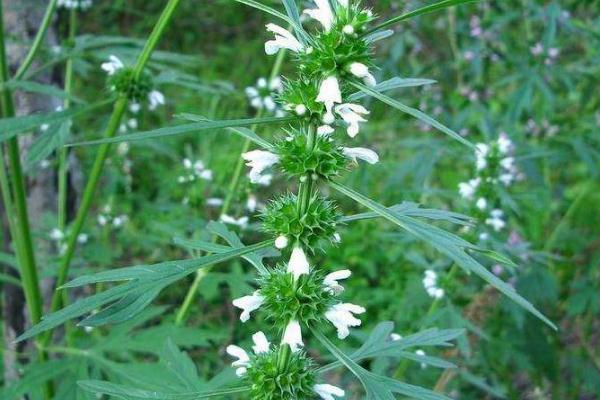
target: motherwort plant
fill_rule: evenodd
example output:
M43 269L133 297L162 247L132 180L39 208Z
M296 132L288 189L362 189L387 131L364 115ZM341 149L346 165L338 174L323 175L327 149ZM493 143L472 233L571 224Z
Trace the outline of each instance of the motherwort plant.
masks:
M427 115L384 94L392 89L432 84L431 80L394 78L378 83L375 77L374 43L393 34L387 27L402 20L468 1L464 0L445 0L375 25L376 15L355 0L315 0L313 6L301 12L309 18L302 22L294 1L283 0L286 14L254 0L236 0L281 19L288 28L271 22L265 26L270 37L264 48L268 56L285 51L292 54L296 72L281 79L282 89L266 96L266 90L275 88L270 81L260 82L256 90L247 90L258 109L284 110L288 115L220 121L212 121L201 115L183 115L190 123L107 138L79 144L107 144L223 128L256 144L259 148L242 152L242 158L250 168L249 179L258 184L269 174L279 172L295 183L287 192L270 201L262 213L262 227L269 240L248 246L222 224L210 223L206 228L226 244L188 241L183 244L209 253L202 257L111 270L76 278L63 288L110 282L118 284L49 315L19 338L25 339L54 328L68 320L89 314L79 325L92 326L122 322L141 312L165 287L203 269L241 256L259 271L255 290L233 301L243 323L255 318L268 323L263 330L252 335L252 352L233 344L226 347L240 380L232 387L185 394L182 398L202 398L240 393L253 400L338 399L347 394L340 383L330 384L323 373L344 366L361 382L367 399L392 400L396 394L417 399L449 399L441 394L369 371L358 363L380 357L409 360L440 367L453 367L450 363L430 355L422 347L444 345L461 334L460 330L429 330L402 337L395 335L392 322L379 323L355 351L341 351L330 338L335 331L338 339L348 341L353 329L359 327L366 308L345 300L342 282L352 276L348 268L327 269L318 262L323 249L343 242L338 231L340 226L365 219L382 218L435 248L463 270L478 275L518 304L553 327L553 324L512 288L486 269L478 258L486 256L509 262L505 257L479 247L426 221L437 220L460 224L468 223L468 218L447 211L424 209L405 203L387 207L339 183L340 178L361 163L378 164L379 156L372 149L351 146L352 139L363 133L370 113L359 101L370 96L433 127L474 150L474 146L452 130ZM147 100L151 87L140 72L134 75L137 86L132 87L129 70L115 63L117 74L110 84L137 100ZM328 188L355 201L370 212L345 216L335 201L326 197ZM114 383L92 381L80 385L97 393L132 393L127 389ZM307 351L312 337L335 359L331 363L320 366L312 351ZM280 133L271 142L263 138L253 129L267 124L281 124ZM279 250L281 258L273 267L265 266L263 260L274 248ZM437 298L447 294L437 288L437 278L432 275L425 282ZM159 393L152 391L146 395L153 398L179 398L176 393ZM136 396L146 393L138 390Z

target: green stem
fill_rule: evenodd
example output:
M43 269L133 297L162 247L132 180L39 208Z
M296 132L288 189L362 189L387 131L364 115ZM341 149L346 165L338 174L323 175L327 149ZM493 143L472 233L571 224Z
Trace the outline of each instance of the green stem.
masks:
M41 319L43 311L42 298L40 290L30 229L25 190L25 182L21 165L19 144L16 136L9 140L7 147L8 159L11 176L12 195L14 199L10 199L11 194L4 166L4 157L2 161L2 166L0 174L0 183L5 201L9 222L9 227L11 235L17 249L16 253L19 265L21 279L27 305L32 323L36 325ZM15 116L12 92L3 85L9 78L4 37L3 6L0 2L0 86L4 87L1 93L1 101L2 115L7 118ZM53 383L49 381L44 384L44 395L47 400L53 396ZM48 359L46 351L38 350L39 361L44 361Z
M237 193L242 176L244 165L244 161L240 156L249 150L252 142L247 138L243 144L237 163L234 169L234 173L221 209L221 215L228 213L230 208ZM182 303L175 316L175 324L180 325L184 322L192 302L196 295L199 285L206 275L210 272L211 267L198 270L191 285L190 286ZM280 50L271 71L270 78L272 80L279 75L286 52L284 50ZM260 118L263 114L263 110L259 109L255 114L255 118ZM216 235L211 238L213 243L219 239ZM254 125L249 128L253 131L257 128Z
M24 60L18 69L14 77L15 81L21 79L25 74L31 65L41 46L44 38L51 22L55 11L56 10L57 0L50 0L45 12L44 16L39 29L35 37L31 47Z
M67 239L67 247L60 264L56 285L57 289L53 295L51 305L51 312L57 311L61 304L61 296L59 288L65 283L77 243L77 237L80 233L95 195L95 191L97 187L107 155L110 149L110 144L102 144L98 149L89 178L85 187L81 203L71 230ZM163 32L171 18L180 0L169 0L147 41L133 69L135 77L139 77L147 63ZM104 134L107 139L115 136L128 103L126 95L120 95L115 102L110 119ZM47 344L51 338L52 330L45 337L43 343Z

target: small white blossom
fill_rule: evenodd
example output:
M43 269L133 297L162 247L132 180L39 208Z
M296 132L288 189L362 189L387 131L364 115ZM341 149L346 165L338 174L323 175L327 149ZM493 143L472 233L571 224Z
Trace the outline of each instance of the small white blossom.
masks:
M287 272L292 274L296 281L301 275L309 273L309 263L305 253L301 247L295 246L290 257L287 268Z
M316 101L324 104L326 108L326 113L323 119L324 124L329 124L333 123L335 119L333 115L333 108L336 103L342 103L342 97L339 85L338 79L334 76L329 76L321 82L318 95L317 96Z
M239 346L234 345L230 345L226 348L226 352L231 356L238 359L232 363L232 367L236 367L236 374L239 378L246 374L247 368L251 367L250 358L247 352ZM252 337L254 343L253 350L255 354L260 354L268 352L270 349L270 344L263 332L258 331Z
M374 76L370 73L368 67L362 63L355 62L349 65L349 69L350 73L359 78L363 80L364 83L368 86L376 86L376 80Z
M108 219L105 215L101 214L97 216L97 221L100 226L105 226L107 224L108 220Z
M133 113L133 114L137 114L141 109L141 104L137 102L133 102L129 104L129 111Z
M128 219L126 215L120 215L116 217L115 217L112 222L114 227L116 227L117 228L122 226L127 220Z
M87 243L88 239L88 235L86 233L82 233L77 236L77 242L81 244L83 244Z
M499 136L497 142L499 151L503 154L508 154L512 148L513 146L512 141L511 141L506 133L502 132Z
M283 85L280 77L276 77L268 82L266 78L259 78L255 87L246 87L245 92L251 106L256 109L265 109L272 113L276 113L280 110L274 100L274 97L283 91Z
M250 194L247 199L246 203L246 207L248 211L252 213L255 212L258 207L258 201L255 195Z
M490 213L490 217L485 220L485 224L492 226L493 229L497 232L503 229L506 225L506 223L503 218L504 214L502 210L498 209L493 209Z
M390 335L390 339L393 341L398 341L402 339L403 338L402 335L395 333L391 333Z
M459 183L459 192L462 197L466 199L471 200L480 183L481 183L481 179L478 177L472 179L467 182L463 182Z
M285 235L281 235L277 237L275 241L275 247L278 249L282 249L288 246L289 241L287 237Z
M328 136L332 133L334 132L334 128L328 125L322 125L317 128L317 135L320 136Z
M330 31L334 21L334 16L329 3L329 0L314 0L317 7L316 9L306 9L302 12L308 15L312 18L320 22L323 27L325 32L329 32Z
M363 115L368 115L369 111L362 106L357 104L350 103L346 103L340 105L335 108L336 112L348 125L347 132L350 137L354 138L359 132L360 127L359 124L361 122L366 122L367 120L363 118Z
M250 180L253 183L260 183L263 177L262 175L263 171L270 167L279 162L279 156L275 154L268 151L260 150L255 150L241 154L242 158L247 161L246 165L252 168L249 174Z
M109 61L101 64L101 68L109 75L113 75L114 74L119 70L125 67L124 66L124 65L120 59L114 55L110 55L109 57Z
M481 210L485 210L487 207L487 201L485 198L481 197L477 200L476 205L476 207Z
M342 153L348 158L356 162L358 158L369 163L373 165L379 162L379 157L377 153L372 150L366 148L358 147L351 148L347 147L342 148Z
M323 283L327 290L333 294L338 295L344 291L344 287L340 285L338 281L349 278L351 275L351 271L347 269L343 270L339 270L331 273L325 276Z
M50 238L55 241L60 241L64 239L64 234L61 230L57 228L53 228L50 232Z
M436 299L440 299L444 297L445 293L443 289L437 286L438 277L436 272L432 270L426 270L424 277L422 281L424 287L429 296Z
M257 310L263 303L265 299L264 296L260 295L259 291L255 291L252 295L246 296L236 299L232 302L234 306L243 310L240 316L240 320L243 322L247 322L250 318L251 312Z
M164 94L157 90L153 90L148 94L149 108L150 110L154 111L157 107L165 104L165 99Z
M288 344L293 352L297 352L300 348L304 346L302 338L301 328L299 323L297 320L293 320L288 323L285 329L284 334L282 340L282 344Z
M239 218L236 218L227 214L223 214L220 218L221 222L228 224L239 226L239 227L244 228L248 225L249 219L247 216L243 216Z
M417 349L415 352L416 355L419 356L423 357L427 354L421 349ZM422 369L423 369L427 368L427 364L423 362L420 365Z
M489 146L486 144L482 143L478 143L477 145L476 143L476 166L477 170L482 170L486 168L487 166L487 156L489 152Z
M357 305L349 303L341 303L332 306L325 312L325 316L337 329L338 338L343 339L349 335L349 327L361 326L361 320L357 319L354 314L363 314L367 309Z
M334 396L339 397L345 397L345 391L338 387L328 384L317 384L313 386L313 389L317 395L321 397L321 399L326 400L335 400Z
M266 335L261 331L259 331L252 336L253 342L254 342L253 351L256 354L260 354L269 352L270 348L270 344L266 337Z
M219 198L209 198L206 200L206 204L212 207L218 207L222 205L224 201L223 199Z
M344 34L349 35L353 35L355 32L355 30L353 26L349 24L347 25L345 25L342 30Z
M304 46L293 36L293 34L280 26L272 23L266 25L267 30L275 34L275 39L265 42L265 51L267 55L272 55L277 53L280 49L285 48L297 53L303 50Z

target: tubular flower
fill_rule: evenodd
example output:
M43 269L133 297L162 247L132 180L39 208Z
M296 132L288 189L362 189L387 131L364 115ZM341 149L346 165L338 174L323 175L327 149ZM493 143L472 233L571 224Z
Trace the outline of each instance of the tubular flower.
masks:
M257 310L263 303L265 299L257 290L252 295L246 296L233 300L233 304L234 306L243 310L239 319L243 322L247 322L250 318L251 312Z
M230 345L226 348L226 352L231 356L238 359L232 363L232 367L236 367L236 375L239 377L244 376L251 365L250 361L250 357L246 351L240 347L235 345ZM256 355L269 352L270 348L270 344L263 332L258 331L252 337L254 343L253 350Z
M350 64L349 69L350 73L358 78L362 79L366 86L375 86L377 82L375 78L369 71L368 67L364 64L357 62Z
M242 158L247 161L246 165L252 168L249 174L249 177L252 183L262 183L265 177L262 175L263 171L270 167L279 162L279 156L275 154L268 151L260 150L254 150L242 154Z
M338 387L328 384L316 384L313 389L314 389L315 393L319 395L323 400L335 400L334 396L341 397L345 396L345 391Z
M333 114L333 108L336 103L342 103L342 96L339 85L338 79L334 76L329 76L320 83L319 92L316 98L317 102L323 103L326 109L326 112L323 118L323 122L328 125L334 122L335 118Z
M338 295L344 291L344 287L339 284L338 281L349 278L351 275L351 271L347 269L343 270L339 270L326 275L323 281L323 284L329 292L333 294Z
M273 55L277 53L282 48L290 50L297 53L303 50L304 46L294 37L292 33L278 25L271 23L266 25L267 30L275 34L275 40L270 40L265 43L265 51L267 55Z
M296 352L300 350L304 345L302 338L302 334L300 325L297 320L293 320L288 323L285 329L282 341L282 344L286 344L290 346L292 352Z
M375 151L366 148L358 147L353 148L345 147L341 150L345 156L355 162L357 162L357 159L360 159L369 163L373 165L379 162L379 157Z
M292 274L296 281L301 275L309 273L309 263L305 253L300 246L295 246L292 252L287 268L288 273Z
M329 0L314 0L316 4L317 8L315 9L306 9L302 12L308 15L312 18L320 22L323 27L325 32L329 32L331 30L334 20L334 16L329 3Z
M333 306L325 313L325 317L337 328L338 338L345 339L349 334L349 327L361 326L361 320L357 319L353 314L362 314L367 310L360 306L349 303L341 303Z
M350 137L353 138L359 133L359 122L367 122L367 120L363 118L363 115L368 115L369 111L361 105L349 103L339 105L335 109L336 113L348 124L347 132Z
M110 76L114 75L117 71L124 68L124 64L122 62L118 57L114 55L110 55L109 57L109 61L105 62L101 64L101 68Z

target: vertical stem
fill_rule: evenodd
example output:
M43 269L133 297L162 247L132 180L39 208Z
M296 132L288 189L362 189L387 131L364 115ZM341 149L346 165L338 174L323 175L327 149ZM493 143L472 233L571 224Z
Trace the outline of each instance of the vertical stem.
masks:
M80 233L95 195L95 191L99 181L106 158L110 149L110 144L101 144L99 148L91 170L89 178L84 190L82 201L67 240L67 247L59 267L57 282L57 289L52 296L51 312L55 311L60 307L61 301L60 287L65 283L77 243L77 237ZM180 0L169 0L147 41L133 69L135 78L140 76L160 38L171 18ZM111 116L103 137L111 138L116 135L122 117L129 101L125 95L120 95L114 104ZM47 344L51 338L52 330L45 337L43 343Z
M184 321L194 299L200 283L212 268L209 267L201 269L196 272L194 280L190 286L182 303L175 316L175 325L181 325ZM234 173L221 209L221 215L228 213L238 189L241 179L244 166L244 161L240 156L234 169ZM280 50L271 71L270 80L273 80L280 72L282 64L286 54L286 50ZM241 154L248 151L252 142L247 138L242 145ZM260 118L263 114L263 109L258 109L254 118ZM212 241L213 243L218 240L218 236L213 236ZM257 126L253 125L249 130L255 130Z
M1 158L2 165L0 175L0 183L7 210L11 235L17 249L16 253L18 260L21 280L31 320L34 325L41 320L43 311L42 300L35 262L35 258L29 224L25 190L25 182L21 166L19 145L17 136L9 140L7 148L11 177L12 195L15 199L10 199L11 194L4 166L4 157ZM0 1L0 83L4 88L1 93L1 107L3 117L14 117L14 107L11 91L3 85L9 78L4 37L3 6ZM44 384L44 396L47 400L52 397L53 393L52 381ZM43 350L39 350L38 355L41 362L47 360L47 353Z

